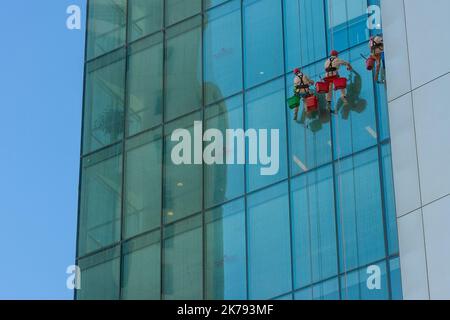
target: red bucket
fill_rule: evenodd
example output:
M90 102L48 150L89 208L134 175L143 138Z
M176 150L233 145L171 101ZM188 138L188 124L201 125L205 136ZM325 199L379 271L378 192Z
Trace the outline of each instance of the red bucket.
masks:
M305 101L306 111L308 112L312 112L317 110L318 108L318 99L315 95L311 95L307 97L306 96Z
M330 92L329 91L329 84L326 82L317 82L316 85L316 91L321 94Z
M334 86L335 90L347 89L347 79L345 78L338 78L334 80Z
M373 57L369 57L366 61L366 67L368 71L372 71L375 65L375 63L376 59Z

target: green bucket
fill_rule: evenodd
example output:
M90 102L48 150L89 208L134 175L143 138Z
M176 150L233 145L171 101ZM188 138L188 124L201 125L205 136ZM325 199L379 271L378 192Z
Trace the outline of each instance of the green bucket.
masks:
M292 98L287 99L288 105L290 109L294 109L298 107L299 107L300 103L300 97L299 97L295 95L296 96L290 97Z

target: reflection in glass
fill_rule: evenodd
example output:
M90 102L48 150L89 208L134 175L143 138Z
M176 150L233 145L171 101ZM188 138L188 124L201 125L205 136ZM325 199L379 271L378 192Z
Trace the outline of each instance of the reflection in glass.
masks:
M82 256L88 253L110 245L120 240L120 223L121 209L122 179L122 156L120 147L112 147L87 157L83 159L82 166L82 173L79 222L78 251L78 255Z
M287 183L283 183L248 196L247 211L248 226L247 231L248 242L249 284L249 299L267 299L281 295L291 291L292 287L291 278L291 252L290 245L288 192Z
M210 11L205 18L207 21L204 28L204 45L205 105L218 101L224 97L228 97L242 89L242 63L241 40L241 20L240 1L234 1Z
M160 232L158 231L134 239L124 244L123 249L122 276L122 282L121 299L140 300L153 300L160 299L160 275L161 263L160 258L161 254L160 247Z
M124 89L125 83L124 79L125 67L124 51L117 51L87 64L86 84L85 93L84 112L83 153L86 154L121 140L123 136L124 116Z
M115 247L86 258L81 259L77 262L81 270L81 288L75 293L78 300L114 300L119 299L119 287L120 265L120 252L118 247Z
M163 0L128 0L129 25L128 26L129 41L133 41L142 37L148 35L157 31L162 28L163 7Z
M213 206L238 197L244 193L244 165L232 164L214 164L204 166L204 180L205 186L204 195L205 207L209 208ZM225 140L227 129L243 129L243 123L242 96L237 96L208 107L205 111L205 130L212 129L216 129L220 130ZM218 156L225 159L227 151L227 145L224 145L224 153ZM205 143L206 147L209 143Z
M244 20L244 49L245 87L249 88L268 80L275 78L283 73L283 62L282 9L280 1L266 0L243 0Z
M292 193L292 215L293 227L294 276L295 288L301 288L309 285L337 275L338 269L336 246L336 232L334 202L333 185L333 174L331 165L303 175L293 180L291 185Z
M287 174L286 156L287 152L285 121L285 101L284 84L282 78L256 88L247 93L245 102L246 114L245 122L246 129L250 128L258 131L262 129L268 130L268 142L267 140L268 151L271 156L276 156L276 150L271 144L271 129L279 130L279 170L277 174L265 176L261 175L261 171L262 165L247 165L247 185L250 192L286 178ZM247 143L247 151L247 155L249 151L249 144Z
M230 299L235 300L246 299L246 259L245 226L245 208L243 200L238 200L213 210L205 212L206 242L206 298L217 300Z
M165 3L166 9L166 26L171 25L194 15L200 12L202 4L202 0L165 0L166 4Z
M133 135L142 131L153 127L162 122L163 78L163 42L162 33L145 39L131 45L129 50L127 100L128 104L127 109L127 130L128 135Z
M87 45L87 60L91 59L111 51L123 45L124 45L126 37L126 0L97 0L88 2L89 6Z
M165 161L164 170L164 211L164 219L165 223L170 223L201 211L202 205L202 165L194 164L194 121L202 121L199 113L194 114L173 122L166 126L165 133L165 153L164 157ZM172 149L181 142L175 141L171 141L172 132L177 129L183 129L187 130L192 138L191 149L191 164L187 164L175 165L172 159Z
M386 255L384 242L383 216L382 212L378 157L377 148L373 148L368 151L348 158L336 164L336 193L339 231L341 271L349 270L383 259Z
M161 172L162 150L162 129L148 132L127 141L126 146L125 192L124 221L124 237L128 238L136 235L156 228L160 226L161 212Z
M165 116L166 120L170 120L194 110L200 108L202 103L202 88L201 37L201 19L196 17L177 25L169 28L166 33L167 38L166 42L165 99Z
M164 252L163 279L163 298L166 300L197 300L202 298L202 241L201 214L171 225L166 227L164 233L164 244L163 248Z

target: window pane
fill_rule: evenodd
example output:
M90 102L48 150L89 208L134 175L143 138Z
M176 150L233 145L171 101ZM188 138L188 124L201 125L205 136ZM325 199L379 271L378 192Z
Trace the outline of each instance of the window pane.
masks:
M385 257L385 250L384 235L379 170L377 147L373 149L341 161L336 164L336 192L339 232L341 270L347 270L352 269L378 261Z
M348 78L347 94L349 103L345 106L340 98L341 94L336 93L334 106L338 112L338 116L333 116L335 157L342 157L360 151L377 144L378 140L378 135L376 122L375 101L372 74L365 69L365 63L361 56L366 45L354 49L348 54L342 54L342 58L351 62L354 69L350 74L345 68L341 68L340 75Z
M313 295L313 300L338 300L340 299L339 292L339 283L337 278L321 283L312 287Z
M205 186L204 195L205 207L209 208L229 200L236 198L244 193L244 165L234 164L215 164L211 165L205 165L204 170L205 175L204 180ZM208 107L205 111L205 129L217 129L221 131L224 139L226 138L226 129L243 129L243 123L242 96L238 96ZM226 154L224 153L218 156L225 159ZM224 145L225 151L228 145ZM209 144L205 142L205 147Z
M205 103L209 104L222 99L242 90L242 62L241 39L241 13L239 1L233 1L228 4L209 11L206 17L207 21L204 30L204 38L205 44L204 48L205 88Z
M121 140L123 136L124 114L124 104L125 66L124 51L119 51L98 59L92 62L87 64L86 86L85 90L84 117L83 150L84 154L88 153Z
M166 25L171 25L175 23L185 19L198 13L201 11L202 0L166 0Z
M160 247L160 231L158 231L132 240L124 245L123 251L122 280L122 299L145 300L143 299L156 300L160 299L160 281L161 263L160 258L161 254Z
M306 301L314 299L312 297L312 287L308 287L310 288L306 288L299 291L294 294L294 300L302 300Z
M94 1L89 1L89 8L87 44L87 58L91 59L100 55L104 54L124 45L126 36L126 0L96 0Z
M253 300L268 299L284 294L292 290L291 275L291 264L289 220L288 195L288 190L286 182L276 186L251 195L248 199L247 217L248 221L248 239L249 287L249 298Z
M331 162L332 156L332 148L330 122L330 114L326 109L326 103L324 95L318 95L320 111L319 115L311 118L305 114L303 101L300 107L298 121L294 121L294 112L289 109L289 128L290 140L289 138L291 156L289 160L291 167L291 175L296 175L311 170L320 166ZM323 61L314 64L303 69L303 72L311 79L318 81L323 72ZM287 97L292 97L294 90L293 81L294 77L291 73L287 78L288 83L287 92Z
M270 0L244 0L244 18L245 70L245 87L248 88L281 75L283 72L283 47L281 2Z
M397 219L395 203L395 194L393 178L391 147L390 144L381 146L382 160L383 180L384 184L383 189L384 194L386 222L389 251L390 255L398 254L399 250L398 240L397 223Z
M163 291L164 299L169 300L197 300L202 298L202 241L201 214L194 217L166 227L164 234L165 235L164 248L164 274Z
M297 67L306 65L326 57L326 36L324 20L324 5L323 1L311 0L284 0L285 30L286 66L290 71Z
M128 8L129 12L129 24L128 28L129 36L129 41L133 41L146 35L150 34L159 30L162 28L163 6L163 0L128 0L129 6Z
M119 298L120 254L119 248L115 247L92 256L79 260L78 264L81 270L81 289L77 290L77 299L82 300L114 300Z
M395 258L390 261L390 277L391 281L392 299L395 300L403 300L402 286L401 273L400 264L400 260L399 258Z
M205 213L206 228L206 298L214 300L235 300L246 299L246 267L245 222L245 208L243 200L239 200Z
M164 192L164 219L165 223L170 223L201 211L202 205L202 165L194 164L194 121L202 121L199 113L194 114L173 122L166 126L165 131L167 135L165 139ZM191 155L187 157L191 164L185 164L175 165L172 159L172 150L178 145L186 142L189 144L186 148L185 153L190 151ZM182 138L182 142L175 141L171 141L172 132L177 129L185 129L188 136ZM177 152L176 155L180 154L184 155L184 151Z
M337 275L337 257L336 234L332 167L328 166L301 176L292 181L292 209L293 231L294 240L293 243L295 256L294 259L294 274L295 288L300 288Z
M342 298L346 300L388 300L388 287L386 273L386 264L384 261L383 263L375 264L369 267L363 268L357 271L348 274L341 277ZM380 273L378 278L378 273L374 273L372 269L374 267L379 268ZM378 284L380 285L379 289L371 287Z
M163 43L162 34L158 34L154 36L145 39L133 44L130 48L130 53L128 65L128 78L127 99L128 103L127 114L128 135L132 135L155 126L162 122L163 62Z
M202 103L202 70L201 55L202 51L201 40L201 18L197 17L178 25L167 30L166 67L166 86L165 90L166 106L165 114L166 120L170 120L201 107Z
M97 153L83 159L82 164L83 168L80 205L79 249L78 256L82 256L90 252L100 249L120 240L121 193L122 187L122 157L120 147L112 147Z
M252 191L276 182L281 180L287 177L286 152L287 154L286 135L286 122L284 110L285 103L284 82L280 79L252 90L246 96L246 129L255 130L260 133L260 129L267 129L267 143L268 155L272 157L272 168L276 170L276 159L278 159L279 170L276 174L263 176L261 173L261 169L269 166L264 166L258 163L258 165L248 163L247 168L247 182L248 190ZM271 139L273 133L272 129L279 131L279 151L272 146ZM250 147L258 147L256 143L249 141L246 145L246 151L248 156ZM262 144L258 136L259 147ZM262 150L258 148L258 152Z
M125 194L124 237L128 238L153 229L159 227L161 222L161 188L162 134L162 130L158 129L133 138L126 143L127 152L126 157L126 162L125 183L126 189Z

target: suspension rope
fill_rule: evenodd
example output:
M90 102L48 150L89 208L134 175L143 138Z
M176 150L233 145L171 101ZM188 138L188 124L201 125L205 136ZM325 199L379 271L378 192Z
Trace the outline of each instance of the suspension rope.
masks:
M345 295L345 299L348 300L348 283L347 266L346 245L345 232L343 202L344 202L342 188L342 175L341 158L340 154L342 150L341 151L339 132L340 134L340 123L338 114L336 114L336 135L337 155L338 173L339 171L338 180L339 203L340 219L342 234L343 263L344 271ZM335 43L334 40L334 27L333 4L333 0L328 0L328 5L330 29L331 37L330 36L332 50L334 47Z

